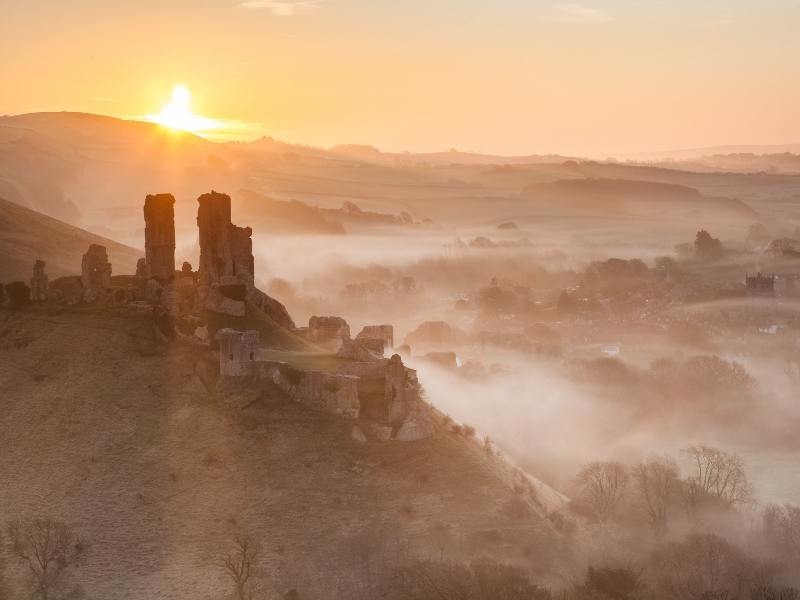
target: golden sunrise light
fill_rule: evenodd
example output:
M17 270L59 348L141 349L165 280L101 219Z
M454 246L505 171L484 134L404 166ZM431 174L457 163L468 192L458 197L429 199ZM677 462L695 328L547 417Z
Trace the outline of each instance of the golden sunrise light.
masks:
M800 0L0 0L0 415L0 600L800 600L800 27Z
M195 133L201 133L216 129L220 126L215 120L195 115L190 108L191 98L191 92L185 85L179 84L173 88L171 99L158 115L149 115L146 119L170 129Z

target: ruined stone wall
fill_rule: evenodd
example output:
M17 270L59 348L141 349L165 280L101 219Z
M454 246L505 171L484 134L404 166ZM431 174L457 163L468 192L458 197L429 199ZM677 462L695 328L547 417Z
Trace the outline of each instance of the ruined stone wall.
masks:
M170 194L146 195L144 207L145 231L145 254L146 276L155 278L162 283L171 282L175 274L175 241L174 208L175 198Z
M220 283L232 283L228 278L233 278L249 286L254 286L254 258L252 252L252 229L248 227L239 227L231 223L231 200L229 195L213 192L199 196L198 222L200 251L200 282L205 285Z
M392 325L385 324L383 325L367 325L360 331L356 338L357 341L370 340L381 340L383 343L383 348L380 353L382 355L386 349L390 349L394 347L393 329Z
M407 416L412 405L419 401L419 386L415 370L404 367L401 357L395 353L386 363L385 386L385 393L387 404L387 417L390 423L402 422Z
M201 195L198 199L199 203L197 221L199 233L200 256L199 271L200 284L209 285L219 282L224 275L233 275L233 260L231 252L230 236L231 226L231 203L229 195L213 192Z
M253 330L243 332L225 328L218 331L215 337L219 343L219 356L220 374L224 377L247 377L253 375L256 371L256 363L259 346L259 337L258 332Z
M249 286L254 286L254 259L252 251L252 229L249 227L240 227L231 224L229 238L231 243L232 273L238 279Z
M49 295L49 289L48 278L44 271L45 267L45 262L41 260L36 260L33 270L33 274L30 283L30 291L31 301L37 302L47 300Z
M304 376L297 387L293 396L294 400L316 409L327 413L355 419L359 416L360 405L358 395L358 377L314 371L308 371Z
M341 345L342 341L350 339L350 328L348 323L343 318L335 316L312 316L309 320L309 325L306 334L307 338L314 343L323 344L335 344L337 348Z
M360 388L362 394L369 398L369 412L375 419L394 424L401 423L412 413L421 401L420 388L416 371L405 366L400 356L396 354L389 359L384 359L376 361L356 362L343 365L338 372L359 377L361 384ZM375 382L382 386L376 392L374 388Z
M82 269L81 282L84 289L84 300L90 302L95 299L110 286L112 267L108 260L107 252L104 246L96 244L91 244L82 259Z
M356 420L360 413L360 404L358 394L359 377L345 374L316 371L301 371L284 362L276 361L259 361L256 366L258 380L273 385L284 393L290 399L304 404L316 410Z
M369 362L380 361L383 357L383 343L379 340L364 340L358 341L347 339L342 340L341 344L337 352L338 357L360 362Z

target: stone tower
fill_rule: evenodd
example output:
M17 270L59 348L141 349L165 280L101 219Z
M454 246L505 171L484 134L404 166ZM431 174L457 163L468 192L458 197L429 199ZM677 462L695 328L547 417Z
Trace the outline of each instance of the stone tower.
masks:
M215 337L219 343L220 375L224 377L247 377L254 373L259 343L259 334L256 330L240 331L226 328L218 331Z
M104 246L96 244L91 244L82 259L82 270L81 281L84 289L85 299L91 299L97 296L96 294L103 291L110 286L112 267L108 260L107 252Z
M254 283L254 263L252 251L251 229L238 227L231 223L231 199L227 194L213 192L201 195L198 199L199 206L197 219L199 232L200 256L199 274L201 285L223 284L228 285L237 281L252 287Z
M36 260L33 270L33 275L30 281L31 300L35 302L47 300L48 296L48 278L44 271L45 266L45 262L41 260Z
M170 194L146 195L144 207L145 229L145 248L146 274L162 283L172 281L175 274L175 241L174 208L175 198Z

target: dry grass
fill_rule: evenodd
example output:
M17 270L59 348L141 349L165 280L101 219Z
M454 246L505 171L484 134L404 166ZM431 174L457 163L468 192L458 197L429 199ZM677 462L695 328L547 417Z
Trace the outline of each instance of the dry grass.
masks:
M452 532L451 552L502 555L530 562L530 547L538 548L537 565L557 535L538 509L520 520L521 510L507 510L514 491L494 459L472 441L446 434L410 444L358 445L350 440L350 422L313 412L300 405L263 396L244 411L226 408L203 383L209 356L181 345L161 346L153 342L146 320L117 311L87 307L52 309L40 306L21 313L0 312L0 379L3 391L0 419L0 519L48 516L67 522L90 546L84 562L73 575L91 598L161 598L202 600L222 597L227 581L215 564L234 533L244 532L264 547L261 575L268 588L281 593L296 587L303 597L324 598L344 573L359 570L357 546L369 537L406 543L415 548L428 548L438 527Z

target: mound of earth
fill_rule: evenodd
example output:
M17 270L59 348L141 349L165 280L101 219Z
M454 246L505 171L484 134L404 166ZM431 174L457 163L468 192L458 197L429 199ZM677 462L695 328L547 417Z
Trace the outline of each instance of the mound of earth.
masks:
M389 570L394 553L445 552L452 556L490 556L549 570L558 538L533 487L524 485L523 477L473 439L453 432L443 419L433 437L415 442L361 443L351 438L352 421L317 412L267 392L231 406L215 393L217 357L209 350L179 343L163 344L154 339L150 317L125 309L88 305L34 305L23 312L0 311L0 379L3 383L0 440L0 512L4 519L50 517L68 524L83 540L86 550L78 566L69 572L69 583L80 585L88 598L162 598L195 600L226 597L232 587L219 563L237 533L245 535L261 546L256 577L265 598L296 589L300 598L354 598L378 564Z

